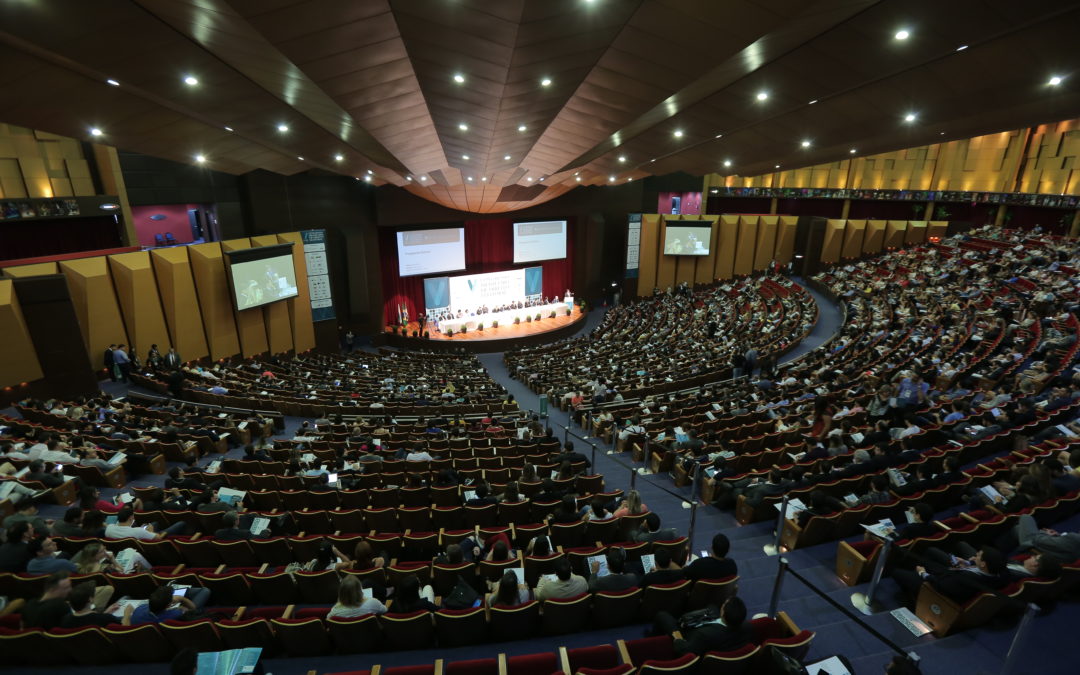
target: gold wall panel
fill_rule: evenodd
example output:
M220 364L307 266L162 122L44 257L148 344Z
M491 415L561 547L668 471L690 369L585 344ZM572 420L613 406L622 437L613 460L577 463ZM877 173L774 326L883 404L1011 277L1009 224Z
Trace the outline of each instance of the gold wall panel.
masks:
M294 264L298 285L298 296L286 301L292 333L293 348L298 353L313 349L315 345L309 285L306 281L307 277L306 260L303 248L302 236L299 232L276 235L280 243L294 243L293 252Z
M916 244L924 242L927 236L927 221L908 221L907 231L905 237L905 244Z
M842 247L846 221L838 219L828 219L826 223L820 258L821 261L827 263L835 263L839 261Z
M188 247L175 247L156 249L151 252L151 259L154 267L164 315L169 329L170 345L158 345L163 355L169 346L174 346L184 360L209 357L209 350L203 326L204 324L197 295L188 251Z
M754 267L755 271L767 269L769 265L775 258L775 252L776 240L779 218L778 216L760 216L759 220L755 250Z
M710 283L716 279L713 275L715 267L715 259L717 255L718 237L718 229L717 224L718 216L714 215L704 215L700 217L711 224L711 229L709 255L695 258L696 265L694 283L705 284Z
M718 232L718 243L715 255L715 278L723 280L732 278L734 274L734 265L738 242L739 224L739 215L721 215L717 226Z
M43 378L43 373L34 346L14 290L14 282L10 279L0 279L0 332L3 336L3 345L0 349L0 387L17 386L22 383L34 381Z
M107 258L102 256L65 261L60 264L60 271L65 275L72 301L91 363L95 369L105 368L103 354L108 345L129 342ZM150 349L148 343L144 349Z
M927 239L935 237L942 240L946 235L948 225L948 221L929 221L927 231Z
M226 271L224 257L220 244L215 242L188 246L187 248L200 306L204 332L212 360L217 360L237 355L241 350L238 336L231 290ZM181 352L181 358L188 359Z
M660 221L662 226L659 228L656 243L657 256L656 277L656 286L663 290L675 283L677 256L668 255L664 253L663 243L666 236L666 228L667 216L661 215Z
M841 253L842 258L847 259L857 258L861 257L864 238L866 230L866 220L847 220L844 235L844 241Z
M265 323L262 308L255 308L241 311L234 310L237 331L243 356L250 357L266 352L269 348ZM247 249L252 247L249 238L221 241L222 252Z
M750 274L753 270L759 216L739 216L738 223L738 231L733 268L733 273L737 276Z
M274 302L262 307L264 323L266 327L268 348L270 352L275 354L287 352L293 349L293 339L288 306L283 302ZM280 243L276 234L251 237L252 247L272 246ZM302 276L294 269L299 290L299 280L302 278L306 279L306 275Z
M657 243L659 234L661 230L659 214L643 214L640 233L638 296L649 296L657 285L656 281L657 259Z
M886 224L884 244L885 249L889 250L894 249L899 249L903 247L906 236L908 221L898 220L888 220Z
M873 254L882 251L884 247L886 225L886 221L882 220L867 220L862 250L864 254Z
M109 265L128 336L129 353L145 354L152 344L169 345L169 336L149 252L140 251L108 256Z
M696 266L701 257L697 256L676 256L676 269L675 282L679 284L685 282L691 285L695 282Z
M9 124L0 124L0 198L45 198L79 196L92 196L94 192L89 169L83 156L81 144L77 140Z
M779 216L775 250L775 256L778 263L782 265L786 265L792 261L794 254L795 237L798 219L797 216Z
M59 272L57 263L53 262L47 262L7 267L2 269L4 275L12 278L37 276L49 274L55 274Z

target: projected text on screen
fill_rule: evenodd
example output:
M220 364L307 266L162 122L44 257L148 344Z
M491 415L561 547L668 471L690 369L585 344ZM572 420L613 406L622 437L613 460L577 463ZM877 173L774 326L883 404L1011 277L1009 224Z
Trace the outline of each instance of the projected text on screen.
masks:
M516 222L513 227L514 241L513 263L521 263L566 258L566 221Z
M464 228L439 228L441 229L402 231L397 233L399 272L400 276L410 276L460 270L465 269Z

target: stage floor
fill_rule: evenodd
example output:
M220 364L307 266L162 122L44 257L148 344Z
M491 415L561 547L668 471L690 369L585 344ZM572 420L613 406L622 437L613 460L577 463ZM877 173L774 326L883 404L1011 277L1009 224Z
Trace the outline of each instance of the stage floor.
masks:
M429 323L426 328L429 332L429 339L433 341L456 342L467 342L509 340L551 332L582 321L586 316L576 304L571 315L560 314L553 318L544 317L537 321L506 325L501 324L496 328L486 326L484 330L469 331L448 336L435 330L433 325ZM412 335L413 331L420 331L419 323L414 321L407 324L407 334ZM388 325L387 330L392 330Z

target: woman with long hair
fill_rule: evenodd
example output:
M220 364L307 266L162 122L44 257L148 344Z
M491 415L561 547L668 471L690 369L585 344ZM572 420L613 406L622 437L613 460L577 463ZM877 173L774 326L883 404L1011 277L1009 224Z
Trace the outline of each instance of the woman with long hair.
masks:
M434 591L431 585L421 586L418 577L413 573L401 579L395 590L393 606L396 614L408 613L420 610L435 611L439 608L434 603Z
M614 517L618 518L628 515L639 515L649 511L648 507L641 500L640 493L636 490L630 490L627 494L626 498L614 512Z
M494 586L494 590L486 595L486 602L489 607L511 607L523 604L530 600L530 592L528 586L519 582L516 574L512 570L507 570L498 582L488 582Z
M365 597L364 589L359 578L353 575L346 575L339 585L338 600L328 613L328 617L336 617L347 618L363 616L369 614L384 614L387 610L386 606L374 597Z

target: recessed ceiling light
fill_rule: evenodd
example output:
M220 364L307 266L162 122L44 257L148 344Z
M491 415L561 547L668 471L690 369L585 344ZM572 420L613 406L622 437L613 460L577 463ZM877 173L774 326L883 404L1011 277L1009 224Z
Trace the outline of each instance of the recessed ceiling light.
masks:
M968 47L968 45L964 44L966 45L961 45L957 47L956 51L959 52L967 49Z
M101 129L94 127L96 128L91 128L90 131L91 135L98 137L103 135L103 131Z
M469 176L468 178L467 176L467 181L473 181L473 177Z
M364 179L366 182L370 182L372 179L373 178L369 175L366 175L365 174Z
M511 157L510 155L504 155L503 159L505 160L503 161L508 161L512 158Z
M721 134L716 134L714 138L717 139L723 138L722 137L723 135Z
M938 135L945 135L945 132L943 131L938 133L940 134Z
M780 164L776 164L774 167L775 169L779 169L781 165Z
M367 171L366 169L366 174L369 175L373 175L373 171L369 169Z
M184 78L184 83L190 86L196 86L199 82L197 78L193 76L189 75Z
M681 138L683 135L683 131L681 130L674 130L673 135L677 138Z
M808 105L813 105L817 103L818 101L819 100L815 99L808 102Z
M465 82L465 78L462 74L458 73L453 76L453 80L457 83L460 84Z
M120 85L119 81L110 78L106 80L107 83L112 86L120 86Z
M650 163L653 163L657 160L654 158L652 159L650 159Z
M527 126L524 124L522 124L518 126L518 130L519 132L523 132L527 130Z
M205 155L199 154L195 156L195 161L199 163L203 163L207 160L206 159Z
M628 177L627 180L627 182L629 182L633 180L633 178L632 177Z
M341 154L336 154L334 158L334 160L339 162L344 160L344 156Z
M426 180L426 176L420 176L420 180L422 181Z
M1062 83L1063 78L1059 76L1054 76L1049 79L1048 84L1052 86L1056 86Z
M620 155L617 160L621 163L625 163L626 162L626 158L624 155Z
M229 132L233 132L234 130L233 128L229 126L225 126L224 129L225 130Z
M551 85L553 81L549 78L545 77L540 82L541 86L546 87Z
M282 123L277 126L277 130L282 133L288 132L289 128L287 124Z
M756 95L756 99L759 101L764 101L768 99L769 95L766 91L761 91Z
M894 37L898 40L907 40L910 36L910 31L902 29L897 32Z
M302 156L297 156L297 159L300 161L304 161L304 157Z
M579 176L576 177L576 182L581 182L582 178Z
M812 141L808 140L803 140L801 143L801 147L806 148L810 147Z
M540 177L538 180L541 182L542 182L546 179L544 177Z
M853 148L849 150L850 155L851 154L856 154L856 152L857 152L855 148Z
M487 181L487 177L485 176L481 178L482 183Z
M907 113L904 118L905 122L914 122L916 119L916 115L913 113Z
M458 128L462 131L467 131L469 127L466 123L459 123Z
M608 177L610 182L614 182L616 179L617 178L613 175Z
M533 180L533 178L532 177L528 177L527 180L528 182L532 182Z
M410 176L406 176L406 180L408 181L412 181L412 177Z
M462 157L463 160L469 160L470 158L471 157L467 154L463 154Z
M729 167L732 165L732 161L729 159L723 162L724 167Z

